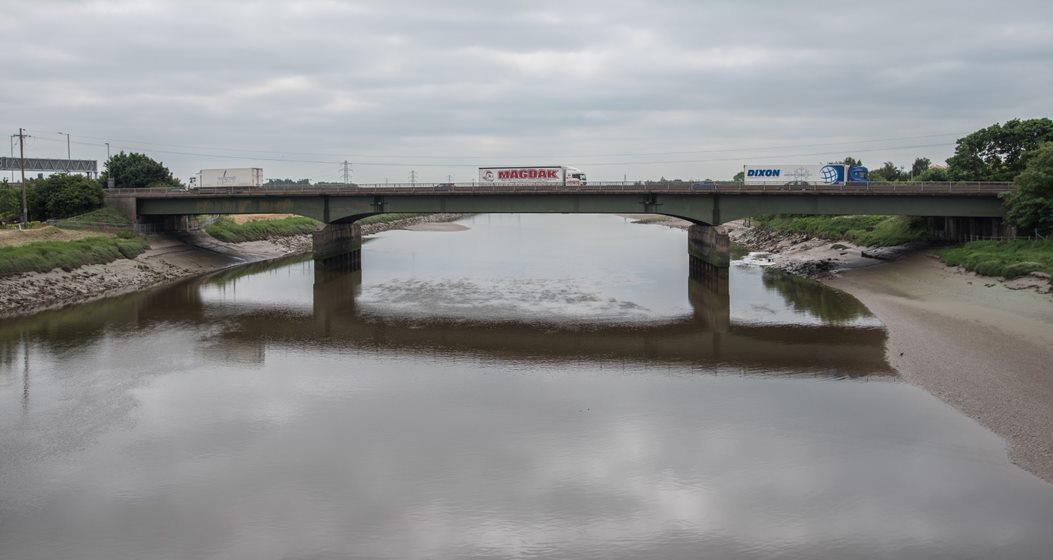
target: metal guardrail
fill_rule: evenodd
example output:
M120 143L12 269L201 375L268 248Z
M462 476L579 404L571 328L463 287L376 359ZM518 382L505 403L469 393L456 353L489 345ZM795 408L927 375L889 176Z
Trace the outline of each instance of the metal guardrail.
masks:
M260 196L348 194L346 195L390 195L511 194L557 194L576 193L603 194L634 193L648 194L675 193L695 193L750 194L759 193L873 194L936 195L948 194L979 195L995 195L1013 190L1013 184L1008 182L876 182L864 184L832 185L784 184L747 184L731 182L619 183L613 182L574 186L561 186L549 184L484 185L475 183L466 183L327 185L271 185L260 187L207 187L192 189L162 188L119 188L107 189L107 195L130 195L152 197L191 197L227 195Z

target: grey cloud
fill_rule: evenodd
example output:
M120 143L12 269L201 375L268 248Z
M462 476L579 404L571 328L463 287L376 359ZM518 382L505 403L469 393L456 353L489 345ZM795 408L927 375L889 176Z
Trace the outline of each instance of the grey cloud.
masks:
M0 117L9 129L71 130L76 135L112 138L116 147L151 151L184 176L203 166L246 165L250 160L222 158L273 149L304 154L342 154L358 160L439 161L424 156L459 155L446 169L422 170L421 178L470 177L474 165L522 158L534 154L628 154L760 146L806 144L844 140L845 154L861 147L857 140L970 130L1011 118L1049 115L1048 92L1053 82L1053 10L1046 2L893 2L865 5L830 2L600 2L582 1L506 5L492 2L279 2L227 5L205 2L40 2L4 11L12 16L0 28L17 54L8 60ZM619 178L628 166L635 176L729 177L756 152L746 150L731 161L645 165L646 157L614 158L627 164L587 169L593 178ZM337 171L321 164L259 161L267 175L334 179ZM893 150L916 142L903 141L864 160L906 159L915 154L941 161L951 153L951 146ZM362 166L356 170L360 179L402 178L406 166ZM162 147L130 143L127 139L230 150L189 150L216 158L162 153ZM61 146L42 138L32 148L55 155ZM102 147L80 144L85 156L101 157Z

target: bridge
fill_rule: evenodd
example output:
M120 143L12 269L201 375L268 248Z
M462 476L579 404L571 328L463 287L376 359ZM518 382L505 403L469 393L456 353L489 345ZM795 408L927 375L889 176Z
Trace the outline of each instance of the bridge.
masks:
M348 185L280 185L256 188L144 189L107 189L106 201L140 224L154 223L177 229L192 216L212 214L289 213L312 217L326 224L314 237L315 259L325 268L359 269L361 240L355 221L379 213L565 213L662 214L687 220L695 224L688 233L693 274L719 273L728 267L728 239L712 226L751 216L781 214L830 215L910 215L941 219L949 237L968 235L993 235L1005 213L999 195L1012 190L1012 184L988 182L874 183L859 185L747 185L735 182L671 182L647 183L601 183L569 187L538 184L506 185L450 184Z

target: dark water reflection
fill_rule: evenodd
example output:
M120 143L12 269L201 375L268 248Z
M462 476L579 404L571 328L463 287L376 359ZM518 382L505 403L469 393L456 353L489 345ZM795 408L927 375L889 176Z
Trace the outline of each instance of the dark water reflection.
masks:
M885 331L856 300L818 285L751 267L735 267L727 291L687 280L684 232L629 224L616 217L478 216L465 233L390 232L367 244L362 273L319 274L303 259L233 270L199 281L7 322L0 329L0 544L1 558L661 557L920 558L1048 558L1053 542L1053 490L1007 462L1002 441L922 391L898 381L883 359Z

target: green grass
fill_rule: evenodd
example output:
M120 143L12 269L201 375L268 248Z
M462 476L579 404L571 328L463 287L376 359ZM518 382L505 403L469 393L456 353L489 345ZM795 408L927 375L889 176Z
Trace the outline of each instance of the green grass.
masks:
M118 227L124 227L131 226L131 221L117 210L110 207L103 207L92 211L55 222L56 226L74 228L80 226L104 225Z
M206 233L221 241L234 243L263 240L269 238L313 233L321 223L311 218L297 216L284 218L255 220L239 224L228 218L221 219L205 228Z
M984 240L970 242L960 246L941 250L938 254L945 263L956 266L960 266L983 275L1014 278L1038 271L1053 274L1053 240Z
M751 218L751 223L757 227L783 232L803 234L831 240L848 240L863 246L893 246L924 239L928 236L923 228L916 224L911 218L899 216L808 216L779 215Z
M29 272L46 272L58 268L68 271L84 265L108 263L123 258L134 258L150 246L145 238L136 236L131 238L105 237L93 237L72 241L45 241L29 243L18 246L0 248L0 276L5 276Z

